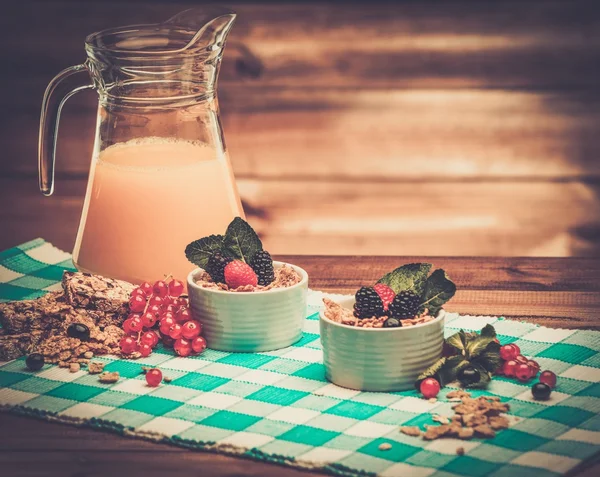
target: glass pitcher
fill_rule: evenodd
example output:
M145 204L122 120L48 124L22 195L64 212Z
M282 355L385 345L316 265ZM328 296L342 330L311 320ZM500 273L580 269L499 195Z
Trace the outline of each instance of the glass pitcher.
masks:
M46 91L42 106L39 146L39 170L40 188L43 194L51 195L53 191L56 136L62 105L71 95L88 87L98 91L99 103L95 141L86 195L73 254L74 263L80 270L137 283L158 280L169 274L184 280L193 266L186 260L184 249L189 242L211 234L221 234L235 216L244 217L220 125L216 85L225 41L236 16L228 10L212 8L208 10L193 9L180 13L163 24L137 25L106 30L87 36L85 44L87 59L85 64L65 69L52 80Z

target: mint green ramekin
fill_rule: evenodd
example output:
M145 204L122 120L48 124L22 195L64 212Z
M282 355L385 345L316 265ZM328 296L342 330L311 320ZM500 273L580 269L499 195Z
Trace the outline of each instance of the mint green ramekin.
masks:
M308 274L302 268L289 264L285 264L293 268L301 276L301 281L291 287L253 292L231 292L204 288L197 285L194 280L203 270L199 268L192 271L187 278L190 305L193 317L202 323L202 335L206 340L208 348L232 352L249 352L270 351L290 346L301 338L303 326L306 315L306 305L308 285ZM279 268L284 265L283 262L274 261L274 268Z
M393 328L366 328L349 326L334 322L325 317L323 312L320 313L320 334L326 378L335 384L347 388L365 391L383 391L387 392L408 390L413 388L417 376L438 360L442 354L444 334L445 311L441 310L433 321L413 326ZM352 308L355 302L353 297L336 301L344 307Z

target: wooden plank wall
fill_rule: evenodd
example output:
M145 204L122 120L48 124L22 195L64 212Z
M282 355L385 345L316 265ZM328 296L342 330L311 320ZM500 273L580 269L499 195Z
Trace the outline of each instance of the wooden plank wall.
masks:
M268 249L275 253L354 254L581 256L600 255L600 12L595 1L425 2L281 3L232 5L239 15L227 48L220 83L220 99L226 138L248 217L258 228ZM90 32L120 24L160 21L198 2L138 1L49 1L13 1L0 22L2 70L0 104L0 202L0 248L41 235L67 249L72 246L82 204L95 124L95 93L82 93L67 102L60 131L56 195L45 199L36 191L36 153L40 102L46 83L61 69L84 60L83 39Z

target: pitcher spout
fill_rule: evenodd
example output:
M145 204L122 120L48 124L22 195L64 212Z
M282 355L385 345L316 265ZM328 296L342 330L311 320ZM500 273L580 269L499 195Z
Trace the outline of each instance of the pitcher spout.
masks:
M170 27L181 28L197 32L181 50L209 51L220 50L224 47L227 37L236 19L236 14L232 11L226 8L218 6L212 6L214 7L192 8L179 13L168 20L164 24Z

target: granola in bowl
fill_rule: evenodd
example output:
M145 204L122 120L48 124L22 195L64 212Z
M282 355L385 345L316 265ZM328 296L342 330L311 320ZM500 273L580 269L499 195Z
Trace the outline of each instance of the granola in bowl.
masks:
M328 298L324 298L324 315L332 321L350 326L365 328L383 328L386 321L389 317L385 315L361 319L357 318L352 310L341 305ZM402 325L403 327L416 325L426 323L435 319L435 317L430 315L427 309L422 313L412 318L402 319Z
M442 309L443 304L455 294L456 286L440 268L429 275L432 265L425 263L415 263L402 266L387 274L372 286L363 286L356 292L351 308L339 304L328 298L324 298L324 309L323 314L327 319L343 325L361 328L395 328L422 325L430 322L436 319Z
M203 288L217 290L236 292L247 292L268 291L273 289L290 287L297 284L301 281L301 277L293 268L288 265L284 264L280 268L274 269L274 278L272 282L266 285L255 285L249 284L241 285L236 288L231 288L225 283L214 282L208 272L204 271L195 276L195 283Z

